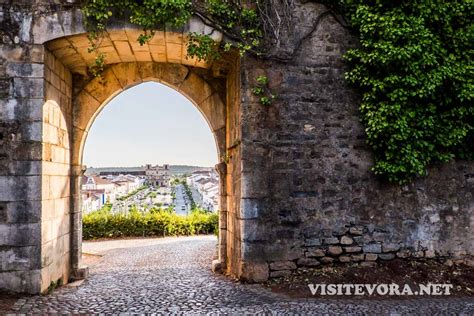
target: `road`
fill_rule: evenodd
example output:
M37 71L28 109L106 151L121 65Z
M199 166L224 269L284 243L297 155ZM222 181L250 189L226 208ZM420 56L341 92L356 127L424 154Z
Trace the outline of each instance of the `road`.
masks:
M175 188L176 188L175 212L179 215L187 215L190 211L190 205L184 189L184 186L182 184L178 184Z
M146 313L198 315L209 314L263 314L302 315L316 314L335 315L340 314L363 315L444 315L449 314L474 315L474 298L422 298L400 299L393 298L381 299L346 299L341 297L334 299L295 299L274 293L259 285L236 282L225 276L213 274L210 270L210 263L215 254L217 239L213 236L122 240L99 242L84 242L84 251L101 255L103 259L91 267L89 279L77 287L63 287L48 295L27 296L17 299L10 313L27 313L31 314L62 313L86 314L97 313L108 314L129 313Z

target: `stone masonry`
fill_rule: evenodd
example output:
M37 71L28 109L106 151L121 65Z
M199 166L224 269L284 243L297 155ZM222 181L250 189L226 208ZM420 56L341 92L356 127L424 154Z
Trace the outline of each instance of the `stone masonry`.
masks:
M404 186L387 183L371 174L372 154L365 142L365 133L358 116L358 95L347 86L344 80L345 67L342 56L347 49L357 45L357 41L332 15L325 15L326 10L323 5L307 1L296 6L293 13L296 23L293 38L288 40L288 46L283 48L293 56L288 62L272 61L260 61L249 58L242 61L242 94L245 106L242 111L242 134L243 186L241 215L244 220L242 239L244 243L242 260L260 261L242 276L252 279L264 279L268 277L285 275L300 267L347 263L371 266L378 262L395 258L452 258L459 263L473 263L474 241L474 162L456 161L430 168L427 176ZM250 91L258 75L268 76L272 90L278 97L273 106L262 107ZM303 39L301 46L294 45Z
M301 267L314 267L326 264L357 264L370 266L394 258L440 258L471 264L474 251L474 163L465 161L455 161L430 168L428 176L404 186L387 183L371 174L372 157L358 114L358 95L344 83L343 52L357 44L357 39L319 3L297 0L291 12L293 29L276 49L285 57L262 60L230 54L220 61L209 64L186 58L186 32L193 31L210 34L213 30L194 17L183 29L161 29L151 43L141 46L135 42L140 31L121 22L112 23L100 48L107 56L103 82L87 76L87 67L94 58L87 51L88 45L77 0L0 1L0 290L33 293L43 292L53 282L63 282L82 277L85 270L81 269L81 218L78 180L82 171L82 151L89 130L95 118L113 96L134 85L151 80L166 84L188 97L205 116L215 136L221 161L216 167L221 177L219 256L213 267L241 279L255 282L286 275ZM278 97L271 106L262 106L251 91L259 74L270 78L269 86ZM213 32L218 41L221 37L220 32Z

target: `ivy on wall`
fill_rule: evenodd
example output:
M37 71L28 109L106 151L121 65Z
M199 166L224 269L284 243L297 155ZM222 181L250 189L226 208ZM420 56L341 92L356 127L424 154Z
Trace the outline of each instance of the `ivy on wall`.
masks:
M195 1L189 0L87 0L83 10L86 17L86 28L90 32L92 41L97 39L101 32L105 30L107 23L112 17L119 18L124 18L131 23L141 27L144 31L137 39L142 45L154 36L153 30L164 26L179 27L185 25L192 15L196 15L205 23L212 26L226 36L226 42L216 43L210 34L203 34L191 33L189 37L187 56L207 60L219 58L221 52L236 48L243 54L249 51L259 54L258 50L263 36L261 21L257 12L264 9L258 2L252 3L251 1L245 4L238 1L216 0Z
M362 92L360 111L370 145L375 153L374 171L392 181L403 183L415 177L425 175L428 165L435 162L443 162L456 158L473 159L474 126L473 87L474 66L472 62L474 37L473 14L473 2L444 0L418 1L344 0L340 3L351 24L358 33L360 40L360 46L349 51L345 57L351 68L345 78Z
M345 17L360 39L360 45L346 54L345 58L350 68L345 78L363 94L359 110L366 129L368 141L374 152L375 159L374 172L394 182L403 183L416 177L425 175L428 165L435 162L444 162L454 158L472 159L474 155L473 67L472 63L473 45L473 1L439 0L426 1L376 0L335 0L331 1L317 1L325 4ZM224 41L217 43L210 35L193 33L189 35L187 56L205 60L219 59L224 52L234 48L239 50L241 54L251 53L264 59L267 43L279 42L280 31L272 21L272 7L277 0L251 1L225 0L87 0L83 10L87 18L87 28L90 33L91 51L97 54L96 64L90 70L98 74L104 66L104 57L98 50L101 32L105 30L108 20L113 17L124 18L144 29L138 40L142 45L152 38L154 29L167 25L178 27L184 25L193 14L224 34ZM262 77L253 91L265 106L271 104L274 97ZM293 0L286 0L278 4L283 8L290 7ZM286 12L277 12L277 19L288 16Z
M250 51L256 55L261 55L262 41L266 32L270 28L260 16L265 15L271 5L271 1L250 1L246 2L221 0L205 0L201 1L185 0L87 0L83 10L86 20L86 28L89 32L90 52L96 54L95 63L88 68L93 76L100 76L105 64L106 57L100 50L101 34L106 28L108 21L113 18L125 19L129 22L141 27L144 32L136 39L140 44L144 44L153 38L155 30L164 26L179 27L185 25L192 15L199 17L205 25L210 25L225 36L225 41L217 42L213 39L212 34L188 33L187 57L208 61L219 59L222 54L236 48L242 55ZM262 105L268 105L272 103L274 95L270 93L260 96Z

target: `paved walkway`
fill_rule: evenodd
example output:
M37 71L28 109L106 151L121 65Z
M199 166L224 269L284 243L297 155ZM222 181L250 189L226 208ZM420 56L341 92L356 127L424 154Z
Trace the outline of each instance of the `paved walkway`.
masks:
M15 313L52 313L56 312L69 313L140 313L151 312L181 314L237 314L263 312L269 314L349 314L364 315L369 314L380 315L419 314L424 315L457 314L474 315L474 300L465 298L397 300L393 299L381 300L316 299L310 300L300 300L290 299L272 293L258 285L240 284L222 276L212 274L209 268L216 246L216 237L204 236L199 237L129 240L103 242L85 243L84 247L85 251L104 255L101 261L92 266L90 278L77 288L63 287L49 295L24 297L18 300L13 307Z

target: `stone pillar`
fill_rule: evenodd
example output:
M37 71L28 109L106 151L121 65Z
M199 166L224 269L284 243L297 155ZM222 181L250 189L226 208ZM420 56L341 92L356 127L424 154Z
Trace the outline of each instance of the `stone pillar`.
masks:
M221 273L226 270L226 264L227 230L227 196L226 181L225 181L227 166L225 162L221 162L215 165L215 170L218 172L220 180L220 187L219 192L220 196L219 203L219 215L218 250L218 259L213 261L212 265L212 269L214 272Z
M0 63L0 264L0 290L28 293L36 293L40 292L41 269L42 265L41 254L41 245L42 233L41 229L42 191L42 161L42 107L44 103L43 75L44 71L43 60L43 48L39 45L25 45L21 47L3 42L1 46ZM3 41L8 37L4 34Z
M87 278L88 274L88 267L81 266L82 254L82 202L80 190L81 188L81 179L86 170L85 166L73 166L71 170L71 218L70 216L71 224L71 245L70 243L71 251L71 280L78 280Z

